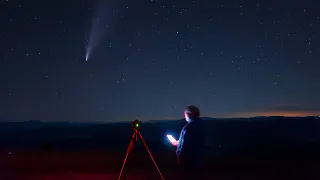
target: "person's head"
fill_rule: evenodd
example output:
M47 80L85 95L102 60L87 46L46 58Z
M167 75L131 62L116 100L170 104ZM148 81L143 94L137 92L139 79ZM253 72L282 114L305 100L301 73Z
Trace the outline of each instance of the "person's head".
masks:
M197 107L193 105L191 105L187 107L184 111L184 116L186 121L189 122L193 121L198 119L200 115L200 109Z

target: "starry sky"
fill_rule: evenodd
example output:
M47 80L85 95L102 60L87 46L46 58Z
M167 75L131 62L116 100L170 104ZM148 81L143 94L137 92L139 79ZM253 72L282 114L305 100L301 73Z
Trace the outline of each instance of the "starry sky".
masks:
M203 116L220 117L239 117L271 115L301 116L308 115L320 115L320 85L319 81L320 49L320 3L315 0L280 0L120 0L107 0L102 4L98 1L76 0L65 1L57 0L38 0L28 1L0 0L0 121L32 120L85 122L99 121L103 122L122 121L130 121L136 118L143 120L156 119L173 119L182 118L183 109L188 105L193 104L199 106ZM87 45L91 36L96 37L89 59L85 60ZM92 23L93 19L100 19L99 25Z

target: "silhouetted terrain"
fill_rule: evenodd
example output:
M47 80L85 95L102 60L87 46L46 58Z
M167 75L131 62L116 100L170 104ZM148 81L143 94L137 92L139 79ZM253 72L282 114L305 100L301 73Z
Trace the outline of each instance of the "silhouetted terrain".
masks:
M131 122L125 123L100 124L59 122L55 123L46 123L39 121L28 121L24 122L0 122L0 148L40 148L42 144L51 143L54 147L59 149L72 148L83 148L87 149L96 148L122 148L127 145L131 135ZM297 144L316 143L320 142L320 117L314 117L294 118L282 117L258 117L246 119L222 119L204 118L204 129L207 133L207 145L211 148L220 148L226 150L230 150L273 144L284 144L282 143ZM141 132L147 141L154 146L161 146L168 144L165 135L169 133L173 134L177 139L181 129L185 123L183 120L173 120L171 121L156 121L142 122L141 127Z
M256 117L247 119L222 119L204 118L204 129L207 133L207 169L217 177L231 177L230 172L236 177L264 177L286 176L305 179L319 177L320 163L320 117L293 118L283 117ZM81 171L99 171L104 172L109 171L116 172L120 169L131 135L131 123L93 124L58 122L60 123L44 123L40 121L29 121L25 122L0 122L0 142L3 160L0 166L12 169L18 166L9 158L21 156L25 158L37 156L37 160L41 161L32 166L44 167L48 165L51 170L64 167L63 162L70 157L68 169L77 168L81 162L84 164ZM175 167L175 152L164 136L168 133L172 134L178 139L181 128L186 124L183 120L173 120L171 121L149 121L141 124L141 131L157 161L164 171L170 174L170 169ZM138 142L130 158L129 169L154 168L141 142ZM41 156L42 153L55 156L54 160L48 160L46 155ZM26 161L14 159L17 164L26 162ZM25 166L20 165L20 171ZM78 157L82 161L75 161ZM250 175L244 174L248 171ZM91 158L83 157L87 155ZM12 166L5 165L10 163Z

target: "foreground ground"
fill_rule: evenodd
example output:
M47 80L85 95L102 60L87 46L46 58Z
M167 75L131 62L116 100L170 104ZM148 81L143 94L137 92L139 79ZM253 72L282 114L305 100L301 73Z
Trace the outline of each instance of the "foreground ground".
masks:
M25 151L2 151L0 157L0 179L7 180L97 180L116 179L121 168L124 156L124 152L90 151L75 151L53 152ZM208 179L320 179L320 167L318 161L312 158L307 160L305 158L287 159L276 161L254 161L254 157L246 159L236 157L223 160L212 161L208 166L206 172ZM153 165L151 160L146 153L141 153L133 152L129 159L126 174L126 180L161 179ZM177 168L175 162L174 153L168 153L166 154L156 154L154 155L160 168L164 175L165 179L176 179L177 175Z

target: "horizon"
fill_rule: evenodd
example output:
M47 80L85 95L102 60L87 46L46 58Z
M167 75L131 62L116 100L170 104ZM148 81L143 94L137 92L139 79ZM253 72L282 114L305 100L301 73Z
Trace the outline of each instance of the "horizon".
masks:
M110 122L104 121L47 121L39 119L18 120L16 120L4 121L0 119L0 123L15 122L29 122L36 121L44 123L76 123L80 123L104 124L123 123L131 123L131 122L136 119L129 120L117 121L108 121ZM270 118L275 117L294 118L298 118L315 117L320 118L320 115L302 115L304 116L298 115L296 116L292 115L281 115L277 114L279 115L264 115L258 116L260 115L255 116L239 117L241 116L227 117L221 117L205 116L201 116L201 118L208 118L211 120L218 119L216 120L241 119L260 118ZM179 121L185 119L181 117L182 118L175 118L157 119L153 119L143 120L137 119L140 120L142 122L161 121Z
M178 174L188 174L181 171L184 162L194 155L196 172L198 161L193 149L201 151L203 166L211 179L257 179L261 175L262 179L279 176L302 177L320 176L320 87L319 78L320 56L320 0L293 1L287 0L270 1L234 0L41 0L24 1L3 0L1 4L0 23L0 37L2 45L0 51L0 163L2 169L0 179L79 179L116 179L120 170L125 173L125 178L142 180L159 178L159 167L167 179L179 179ZM190 126L185 118L186 112L190 106L196 106L201 111L196 113L203 121ZM172 143L167 137L170 133L179 143ZM129 154L133 155L125 167L120 164L126 162ZM139 120L141 125L132 121Z

